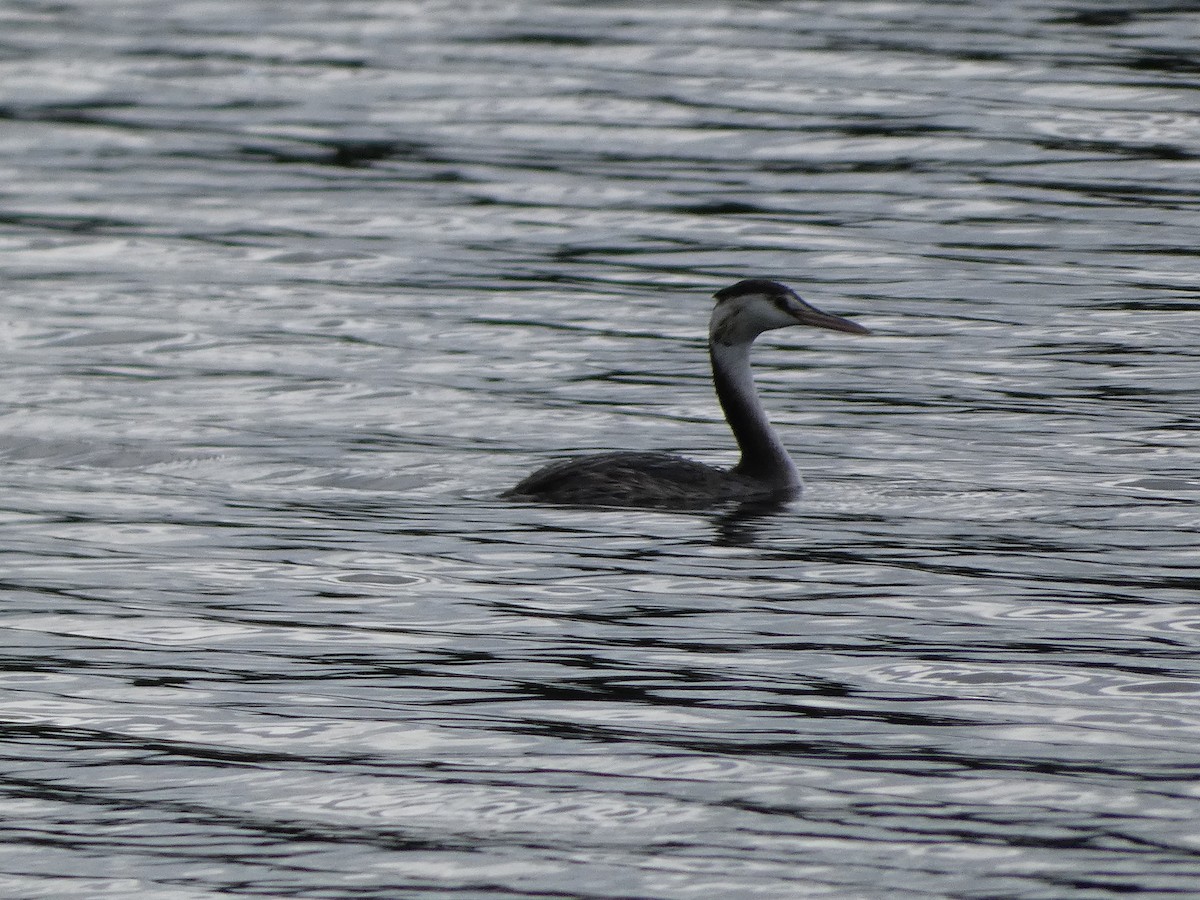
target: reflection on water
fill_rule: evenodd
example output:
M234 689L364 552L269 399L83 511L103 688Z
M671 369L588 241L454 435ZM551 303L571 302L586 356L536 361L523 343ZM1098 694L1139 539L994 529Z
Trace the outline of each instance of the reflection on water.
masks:
M0 11L0 151L6 170L0 232L8 279L0 306L4 648L5 798L0 893L6 896L715 896L1106 896L1133 891L1197 891L1198 503L1196 297L1197 20L1181 8L939 4L523 5L222 3L18 5ZM557 509L495 498L540 459L608 449L664 450L727 464L735 451L711 391L703 338L712 290L750 274L782 278L819 306L856 314L877 333L868 343L792 334L755 351L763 399L806 475L805 495L784 507L685 512Z

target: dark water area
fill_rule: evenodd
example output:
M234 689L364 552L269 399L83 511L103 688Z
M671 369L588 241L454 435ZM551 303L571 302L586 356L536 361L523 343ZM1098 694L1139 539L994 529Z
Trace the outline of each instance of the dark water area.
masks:
M0 9L0 598L2 606L0 897L396 897L739 898L853 897L1078 898L1200 894L1200 15L1196 4L238 2L12 2ZM703 339L713 291L748 275L781 278L817 305L870 326L872 337L782 332L765 338L754 359L763 398L806 478L805 495L784 508L685 512L568 509L498 500L500 492L555 456L615 449L671 451L728 464L735 450L712 394Z

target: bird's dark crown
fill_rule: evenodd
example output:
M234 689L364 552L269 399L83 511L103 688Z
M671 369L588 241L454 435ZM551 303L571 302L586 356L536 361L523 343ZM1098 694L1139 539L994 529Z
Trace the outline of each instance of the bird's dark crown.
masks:
M793 292L783 284L767 279L754 278L743 280L716 292L713 296L720 303L733 299L754 294L765 295L769 297L794 296Z

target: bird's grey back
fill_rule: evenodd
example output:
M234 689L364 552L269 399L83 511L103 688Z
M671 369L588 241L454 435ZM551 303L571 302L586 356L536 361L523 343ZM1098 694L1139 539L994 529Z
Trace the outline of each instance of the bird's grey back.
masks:
M649 452L615 452L562 460L551 464L534 473L507 492L505 496L518 499L524 497L566 504L658 507L682 508L769 496L775 492L765 489L761 482L740 476L735 473L667 453Z

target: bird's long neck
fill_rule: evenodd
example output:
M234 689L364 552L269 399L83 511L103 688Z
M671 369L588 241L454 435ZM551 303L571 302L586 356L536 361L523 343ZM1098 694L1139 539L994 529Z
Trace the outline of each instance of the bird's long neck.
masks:
M767 417L756 390L750 367L750 342L727 344L712 340L709 346L715 388L720 404L741 451L741 459L733 471L737 474L755 478L780 488L797 487L800 483L799 473Z

